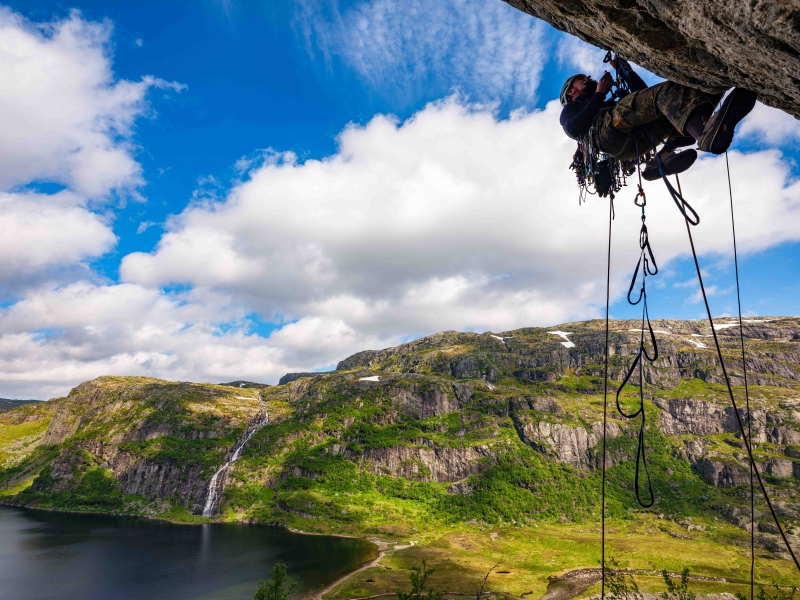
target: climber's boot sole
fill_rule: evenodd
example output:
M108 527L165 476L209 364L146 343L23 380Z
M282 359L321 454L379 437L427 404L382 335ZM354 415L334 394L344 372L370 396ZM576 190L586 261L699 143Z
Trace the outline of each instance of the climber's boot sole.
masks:
M693 165L697 158L697 153L693 148L679 153L667 152L662 151L660 154L662 161L662 165L665 175L672 175L682 173L689 169ZM661 175L655 158L648 162L642 172L642 178L648 181L652 181L657 180Z
M739 88L735 88L724 101L720 109L709 119L704 128L704 132L698 146L701 150L715 154L721 154L727 151L733 139L735 126L754 108L757 98L756 93Z

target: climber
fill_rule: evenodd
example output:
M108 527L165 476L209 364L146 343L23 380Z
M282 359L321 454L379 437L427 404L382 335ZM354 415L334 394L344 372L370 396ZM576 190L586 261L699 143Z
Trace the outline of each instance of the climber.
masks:
M698 155L694 149L674 152L679 148L698 144L698 149L715 154L723 154L731 144L735 127L754 107L757 97L755 93L737 87L729 94L718 111L711 116L723 94L713 94L668 81L648 87L636 73L630 70L628 76L631 93L623 97L617 102L605 99L615 81L607 71L598 82L583 74L573 75L563 84L560 100L563 107L560 122L566 134L576 140L594 126L593 142L600 151L622 160L635 160L637 151L642 155L652 148L650 133L660 142L666 141L659 154L666 175L680 173L691 167ZM660 177L655 159L647 163L642 173L643 178L652 181ZM608 62L618 70L618 60L615 56Z

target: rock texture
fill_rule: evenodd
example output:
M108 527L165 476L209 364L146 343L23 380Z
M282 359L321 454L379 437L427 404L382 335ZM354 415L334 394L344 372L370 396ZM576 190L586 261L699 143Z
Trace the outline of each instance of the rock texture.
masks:
M665 78L708 91L718 91L736 86L758 92L760 101L800 118L800 2L796 0L669 0L504 0L512 6L546 21L555 27L603 49L613 49L622 56Z
M468 476L483 471L497 454L499 449L493 449L485 444L477 447L447 448L395 447L391 448L366 450L360 457L360 464L368 471L376 475L388 475L422 481L451 482L463 479Z
M596 454L592 451L596 445L602 438L602 422L595 422L590 429L580 426L575 426L538 420L525 420L515 415L515 422L521 440L534 449L559 461L580 469L586 469L596 466ZM613 439L621 433L620 427L614 422L608 422L607 427L607 439Z

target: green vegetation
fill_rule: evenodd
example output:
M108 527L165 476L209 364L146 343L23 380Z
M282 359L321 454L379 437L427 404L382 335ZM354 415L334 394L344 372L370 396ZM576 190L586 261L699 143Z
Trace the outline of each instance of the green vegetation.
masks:
M288 600L289 596L295 589L297 584L295 580L287 576L287 565L282 561L278 561L273 568L271 572L271 578L267 581L259 581L258 589L254 596L254 600Z
M679 583L675 583L666 569L662 570L662 575L668 591L661 593L662 600L696 600L696 594L688 591L689 568L685 567L681 573Z
M57 494L50 494L56 482L51 474L51 470L46 468L41 471L34 481L34 485L21 492L20 499L26 503L44 500L48 507L54 508L105 511L113 512L119 510L124 505L124 498L115 478L105 470L98 467L89 469L82 475L73 488Z
M436 571L433 567L428 567L424 558L421 566L412 567L409 577L411 585L411 592L397 591L398 600L441 600L445 593L444 591L436 591L429 589L425 592L428 577Z
M611 567L605 566L605 579L607 587L609 591L608 596L610 600L642 600L643 596L635 579L634 574L622 570L616 560L612 558L610 561Z
M314 533L373 536L389 544L381 563L358 573L325 596L329 600L384 594L407 588L407 570L419 576L417 594L440 590L472 594L491 566L503 561L503 570L492 573L492 589L529 597L542 596L551 576L598 564L601 477L599 425L603 415L603 322L568 325L577 348L568 351L543 329L525 329L503 334L504 342L485 334L445 333L368 356L368 367L354 360L352 368L261 390L112 377L87 382L59 401L59 412L26 406L1 414L0 497L5 502L68 510L88 510L144 515L188 523L208 521L198 515L210 477L266 403L271 422L252 437L227 477L217 520L281 524ZM741 525L748 504L745 467L742 443L736 432L672 435L665 407L673 400L711 403L719 415L728 408L727 392L716 378L712 353L685 342L697 326L665 321L653 326L677 331L665 339L664 358L645 373L646 453L656 504L643 510L634 499L636 424L618 417L612 404L616 383L610 381L609 427L620 435L607 440L608 471L606 484L607 552L624 557L629 571L615 570L618 597L633 600L640 590L668 594L670 600L691 600L691 593L744 590L749 569L748 534ZM750 391L753 406L764 414L771 438L754 449L791 533L800 532L800 485L792 472L800 458L800 445L794 444L800 367L789 365L798 378L785 377L796 342L752 339L747 346L762 372ZM786 581L792 572L766 521L759 532L758 582ZM612 332L611 374L619 377L629 363L630 324L619 323ZM660 572L680 573L688 569L709 579L666 582ZM621 401L638 402L639 387L627 385ZM726 487L711 485L724 469ZM736 345L725 337L726 350L735 358ZM698 456L707 462L708 473L699 468ZM381 381L360 381L378 372ZM800 320L784 325L795 332Z

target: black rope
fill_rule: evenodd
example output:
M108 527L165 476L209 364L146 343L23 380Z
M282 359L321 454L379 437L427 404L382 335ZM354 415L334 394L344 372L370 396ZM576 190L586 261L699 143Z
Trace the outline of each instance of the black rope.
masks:
M640 254L632 277L627 296L628 302L632 305L642 304L642 317L640 331L640 344L635 358L616 393L616 408L620 415L627 419L641 418L638 433L634 488L637 501L643 508L650 508L656 501L647 464L644 440L646 421L644 401L644 389L645 379L643 358L651 362L655 361L659 355L654 332L649 317L646 289L646 277L658 274L658 268L650 245L645 213L646 197L642 188L640 178L639 189L633 202L642 209L642 224L639 237ZM639 376L639 408L631 413L625 413L619 400L621 393L638 366ZM649 501L644 502L641 497L639 481L642 468L646 474ZM653 349L653 356L648 355L644 337L646 321ZM642 275L639 295L635 301L630 297L641 270ZM637 155L637 171L641 163ZM638 156L638 140L636 146Z
M714 328L710 309L693 240L690 226L691 222L685 212L681 211L685 218L686 227L690 243L699 283L717 353L729 396L734 410L734 414L745 445L752 468L771 514L787 549L799 572L800 565L789 543L775 511L753 457L750 441L747 436L735 399L723 358L717 334ZM680 188L679 180L676 174L676 180Z
M686 201L683 197L679 185L679 190L675 190L670 181L668 180L664 170L662 160L657 150L655 156L659 173L673 200L680 211L688 223L695 226L699 224L700 218L697 212ZM657 141L648 127L647 131L654 149L657 147ZM687 210L692 216L687 215Z
M606 306L605 329L605 359L604 382L603 425L602 450L602 480L601 503L601 600L604 600L606 570L605 563L605 504L606 482L606 443L607 407L609 352L609 315L610 293L611 236L612 224L614 216L613 196L609 203L609 221L607 267Z
M752 418L750 410L749 393L744 342L738 263L738 256L736 239L732 189L728 156L727 150L725 155L731 214L735 270L740 338L745 392L748 433L748 440L752 446ZM750 472L751 528L751 554L750 577L750 600L754 598L755 545L754 484L753 463L750 463Z

